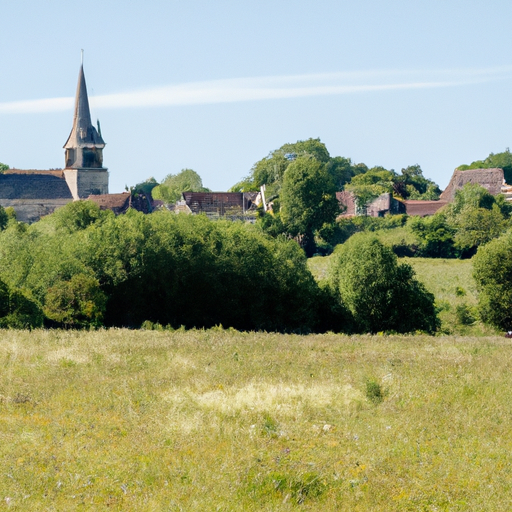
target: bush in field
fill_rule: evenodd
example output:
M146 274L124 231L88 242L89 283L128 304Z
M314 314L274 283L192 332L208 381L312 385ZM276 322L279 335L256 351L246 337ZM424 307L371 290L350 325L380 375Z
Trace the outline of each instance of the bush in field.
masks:
M353 316L356 328L362 332L394 331L403 333L418 330L433 332L439 327L434 304L434 296L426 290L424 286L415 279L412 267L406 264L399 264L396 256L391 249L380 242L376 237L362 234L352 237L334 253L329 271L329 279L331 287L336 290L342 303L346 306Z
M65 326L79 327L98 326L102 325L103 315L105 310L107 298L100 288L99 283L95 278L82 274L74 274L69 281L57 281L48 291L46 295L44 311L47 318Z
M484 322L504 330L512 330L512 232L507 232L506 234L479 248L473 260L473 273L479 292L479 301L478 308L480 316Z
M416 236L419 242L419 251L421 256L435 258L451 258L456 256L456 251L454 243L454 238L455 230L447 221L445 214L440 212L430 217L420 218L422 217L411 217L408 225L411 230Z

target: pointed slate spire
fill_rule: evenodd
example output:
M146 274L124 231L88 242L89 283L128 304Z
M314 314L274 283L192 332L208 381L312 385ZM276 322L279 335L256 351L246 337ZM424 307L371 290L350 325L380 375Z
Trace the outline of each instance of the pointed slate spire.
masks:
M80 69L76 94L73 126L70 134L64 146L66 150L66 168L95 168L102 167L102 150L105 145L103 138L92 124L84 72L82 63Z

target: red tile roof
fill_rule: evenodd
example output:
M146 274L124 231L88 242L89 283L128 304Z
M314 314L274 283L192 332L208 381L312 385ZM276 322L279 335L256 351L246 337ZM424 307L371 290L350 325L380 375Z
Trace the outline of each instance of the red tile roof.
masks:
M405 205L406 213L409 215L421 216L421 217L434 214L441 208L447 204L447 201L443 201L439 200L435 201L413 200L405 200L401 202Z

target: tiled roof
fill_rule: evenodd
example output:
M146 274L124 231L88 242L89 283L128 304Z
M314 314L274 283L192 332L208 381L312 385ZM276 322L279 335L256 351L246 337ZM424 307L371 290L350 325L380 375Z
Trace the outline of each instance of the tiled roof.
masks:
M504 180L504 173L502 169L498 168L492 168L490 169L472 169L463 171L455 170L447 187L443 192L440 197L441 200L449 202L453 201L456 191L462 188L465 184L470 183L478 184L487 189L491 194L496 195L500 193Z
M72 199L72 195L61 171L25 171L11 170L0 175L0 198L13 200L18 199L39 199L43 201L49 199Z
M130 193L124 192L125 193L113 194L91 195L87 199L94 202L103 210L109 209L117 213L122 213L128 209L130 204Z
M207 212L208 213L216 213L220 215L224 215L231 209L248 210L252 205L258 194L259 193L224 192L193 192L187 191L182 194L186 204L193 213Z
M401 202L405 205L406 212L408 215L421 216L421 217L434 214L441 208L447 204L447 202L439 200L435 201L411 200L405 200Z
M64 174L62 169L42 170L38 170L32 169L28 170L16 169L7 169L3 174L27 175L28 174L32 175L36 174L41 175L50 175L62 178L64 178Z

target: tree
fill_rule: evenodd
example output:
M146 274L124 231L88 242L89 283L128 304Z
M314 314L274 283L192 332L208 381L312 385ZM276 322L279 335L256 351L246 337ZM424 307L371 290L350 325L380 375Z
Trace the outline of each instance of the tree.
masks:
M391 330L403 333L418 330L433 332L439 327L434 304L434 296L425 289L424 285L416 280L412 267L407 264L399 264L396 256L391 249L379 241L374 235L357 234L352 237L335 252L332 258L329 270L329 281L332 288L338 295L340 301L346 306L353 316L356 328L361 332L375 332Z
M186 191L201 192L210 190L203 186L202 180L198 173L191 169L183 169L177 174L170 174L164 179L160 185L154 187L151 192L154 199L161 200L168 204L174 203L180 199L182 193Z
M18 289L10 289L9 296L9 311L7 315L0 319L0 327L4 327L18 329L27 329L39 327L43 326L43 314L39 305L35 300L31 298L29 294Z
M447 222L455 232L454 238L455 246L460 250L463 257L470 257L474 255L478 247L497 237L505 231L509 225L510 206L502 197L498 198L489 193L486 189L477 184L469 183L456 192L453 202L446 206L445 213Z
M74 274L69 281L58 281L49 289L46 298L44 310L46 317L61 324L76 327L98 326L102 325L103 316L106 308L107 297L101 290L98 282L95 278L82 274Z
M296 159L302 157L307 156L311 157L320 162L326 163L330 161L330 156L325 144L321 142L319 138L315 139L312 138L294 143L286 143L279 148L271 152L264 158L255 163L252 168L250 175L232 187L230 191L257 191L264 184L267 188L267 200L279 195L281 188L285 171L290 164Z
M10 168L9 167L7 164L4 164L0 162L0 173L2 173Z
M43 316L40 308L35 302L19 289L13 289L7 286L4 282L0 280L0 328L12 328L21 329L39 327L42 325Z
M439 186L431 180L424 177L421 168L418 164L415 164L402 169L401 174L394 177L394 193L404 199L429 200L437 200L441 193Z
M473 274L479 293L478 309L481 318L484 322L493 326L507 331L512 330L512 231L505 234L480 247L473 259Z
M7 225L9 220L9 214L1 205L0 208L0 231L6 228Z
M374 167L365 173L354 176L350 182L345 188L353 193L357 201L358 208L365 210L370 203L379 196L384 193L393 193L394 178L396 174L393 170L389 171L381 167Z
M312 139L314 138L309 138L309 139L291 144L284 144L278 151L285 155L294 155L296 159L297 157L309 155L321 162L326 163L330 160L330 156L325 144L320 141L320 138Z
M155 178L151 177L146 180L135 185L131 190L132 195L141 194L148 196L152 194L152 190L159 185Z
M354 176L367 172L368 168L363 164L359 164L353 165L351 159L338 156L329 160L327 164L327 169L333 180L338 191L343 190L344 186L351 181Z
M0 318L6 316L9 312L9 288L1 279L0 281Z
M293 236L299 238L301 246L305 249L306 255L311 256L314 252L315 247L314 236L316 231L326 224L332 224L340 211L340 206L336 196L336 188L323 163L310 156L304 156L298 158L290 164L285 173L280 197L281 203L281 219L288 233Z
M463 251L467 251L470 255L474 253L478 247L501 235L507 228L509 224L504 218L498 206L494 205L491 209L481 208L469 208L461 213L458 217L456 225L456 231L454 239L456 247Z
M425 257L436 258L451 258L456 256L457 252L455 248L454 241L455 229L448 224L445 213L439 212L432 216L423 218L417 216L411 218L408 225L419 241L419 246L420 254Z
M87 228L90 225L101 220L104 216L100 210L100 207L94 202L86 200L72 202L57 210L50 218L46 217L45 222L50 222L54 223L55 227L70 233Z

